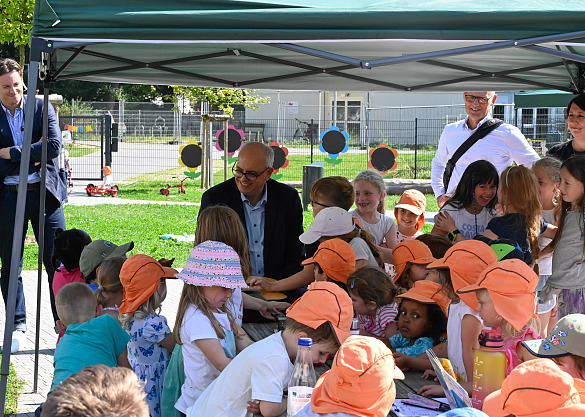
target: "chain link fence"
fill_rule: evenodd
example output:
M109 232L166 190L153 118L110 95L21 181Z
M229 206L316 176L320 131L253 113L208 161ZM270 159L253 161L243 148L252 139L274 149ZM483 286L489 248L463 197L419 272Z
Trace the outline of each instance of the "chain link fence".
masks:
M251 117L255 112L235 111L229 123L243 134L243 141L262 141L266 143L276 142L287 149L288 166L280 170L277 177L283 181L302 181L302 166L312 163L319 162L324 164L325 175L341 175L351 179L359 172L367 169L371 151L382 144L397 150L396 169L387 172L386 177L423 179L430 177L431 164L442 131L446 124L451 123L464 117L465 113L464 106L442 118L427 118L409 117L417 113L414 108L407 117L406 112L393 109L361 109L362 120L348 121L338 126L348 134L348 150L334 158L320 147L320 136L334 125L333 120ZM191 142L199 143L202 125L201 113L196 109L189 113L173 111L172 104L132 103L85 103L85 108L91 106L95 115L110 114L119 125L119 154L113 154L113 166L123 157L126 172L122 175L125 179L134 175L177 167L181 147ZM566 127L561 108L535 112L531 109L515 109L511 106L500 105L494 108L494 115L520 128L537 151L543 155L551 145L564 141L566 137ZM97 140L98 133L82 132L72 132L74 137L82 138L78 143L91 145L90 141ZM214 149L215 170L222 170L221 157L224 153ZM213 139L223 128L222 122L213 122ZM67 115L62 115L62 130L64 121Z

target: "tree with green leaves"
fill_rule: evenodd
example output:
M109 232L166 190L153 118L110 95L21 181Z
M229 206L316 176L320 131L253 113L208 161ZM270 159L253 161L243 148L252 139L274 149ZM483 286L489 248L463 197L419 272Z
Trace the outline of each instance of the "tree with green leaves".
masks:
M25 63L25 46L30 43L30 32L32 28L32 22L34 7L34 0L1 0L0 7L0 43L11 44L19 47L19 62L22 68Z
M234 109L232 105L238 104L248 108L256 109L261 104L269 103L269 97L261 97L253 92L255 90L248 90L233 88L190 87L178 86L172 86L174 95L173 100L176 105L180 99L188 99L191 103L202 102L207 102L213 105L217 105L220 110L231 116Z

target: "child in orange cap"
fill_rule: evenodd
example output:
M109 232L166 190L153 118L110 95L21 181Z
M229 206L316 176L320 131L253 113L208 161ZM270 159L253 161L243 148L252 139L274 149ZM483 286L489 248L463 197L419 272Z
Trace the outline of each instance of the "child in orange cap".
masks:
M315 281L332 281L347 291L347 280L351 273L355 271L355 254L349 243L337 238L327 240L320 244L317 250L313 256L302 262L303 266L313 264L314 267Z
M478 338L483 327L483 322L477 311L478 302L474 293L457 294L458 290L466 286L476 283L485 268L496 261L497 257L493 250L485 243L475 240L464 240L449 248L444 257L428 265L427 268L438 270L443 289L451 300L447 329L448 356L455 374L463 387L470 393L472 388L472 377L474 362L474 352L478 347ZM435 385L424 386L419 392L429 396L444 395L442 387Z
M394 265L396 272L394 278L394 282L400 287L404 289L409 289L417 281L426 279L428 272L426 265L436 260L432 255L431 251L423 242L416 240L409 240L401 243L396 246L393 251L394 261Z
M525 340L540 339L539 333L535 330L538 326L535 316L536 296L535 289L538 282L538 276L526 263L517 259L509 259L489 265L481 274L476 283L459 289L457 293L461 295L475 291L478 302L478 311L483 321L484 325L493 328L501 328L501 333L504 340L503 349L508 357L508 373L522 362L534 358L520 343Z
M162 392L165 371L168 365L170 354L173 350L175 345L175 340L164 316L159 314L161 305L166 296L166 289L165 278L174 278L177 271L172 268L163 266L155 259L146 255L138 254L130 257L124 262L120 271L119 277L124 289L124 298L118 309L119 313L123 315L121 319L122 327L127 330L131 337L128 347L128 359L132 368L144 385L151 416L160 417L160 400Z
M490 417L503 417L507 416L524 417L581 417L585 415L585 405L581 403L579 394L575 388L573 378L567 373L563 371L552 361L545 359L538 359L525 362L516 367L504 381L501 389L488 395L484 401L482 410Z
M398 322L398 333L389 339L392 349L405 355L416 357L444 340L444 336L446 331L448 311L450 300L442 289L440 284L426 280L422 280L414 283L413 287L405 293L396 297L402 300L399 305Z
M350 275L347 283L349 294L353 302L353 307L360 324L360 334L375 337L387 343L388 339L397 333L397 320L398 308L395 298L397 294L397 289L389 275L380 268L367 266L359 269Z
M298 412L294 417L333 416L339 417L348 416L375 417L386 417L389 413L396 396L396 387L393 379L404 379L404 375L400 369L395 366L392 353L381 341L363 336L351 336L341 346L334 359L331 369L323 374L318 380L311 397L311 402Z
M409 189L404 191L394 208L394 212L398 226L396 233L396 244L400 243L406 240L413 239L422 234L421 230L424 225L425 221L426 199L423 193L414 189Z
M105 188L110 186L114 184L114 182L111 167L109 166L104 166L102 169L104 176L104 181L101 187L101 188Z
M282 414L286 410L287 400L283 395L293 370L293 362L296 357L299 337L310 337L313 341L313 362L325 362L329 354L334 354L342 343L349 337L353 314L351 300L346 292L332 282L313 282L306 293L287 310L287 320L285 330L255 343L244 350L230 362L215 381L211 383L187 411L187 417L216 416L245 417L248 412L274 416Z

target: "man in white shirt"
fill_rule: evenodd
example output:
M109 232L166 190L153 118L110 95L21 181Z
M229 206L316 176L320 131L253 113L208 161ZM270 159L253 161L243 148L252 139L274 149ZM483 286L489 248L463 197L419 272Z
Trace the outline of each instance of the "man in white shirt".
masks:
M479 127L492 118L490 111L496 100L497 96L493 90L489 92L464 92L464 96L467 118L446 126L441 136L436 154L432 161L431 178L433 190L440 208L447 201L454 192L463 173L469 164L477 160L486 160L492 163L500 173L514 162L520 165L530 166L540 158L517 127L503 123L477 142L466 152L461 156L453 170L447 189L445 189L443 182L443 175L447 163L457 150Z

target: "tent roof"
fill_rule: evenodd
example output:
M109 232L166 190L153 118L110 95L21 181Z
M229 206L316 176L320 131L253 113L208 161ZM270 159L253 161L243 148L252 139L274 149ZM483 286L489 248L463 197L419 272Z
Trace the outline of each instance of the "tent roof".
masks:
M100 0L36 0L33 23L33 51L53 51L51 78L56 79L80 79L89 81L282 89L341 90L462 91L555 89L565 91L583 90L578 80L585 70L585 3L579 0L556 2L540 0L519 1L479 0L475 1L441 0L428 1L330 0L194 0L138 1Z
M553 90L545 90L541 91L534 91L517 93L514 97L515 107L520 108L535 108L539 107L543 108L558 107L565 108L574 96L569 93Z

